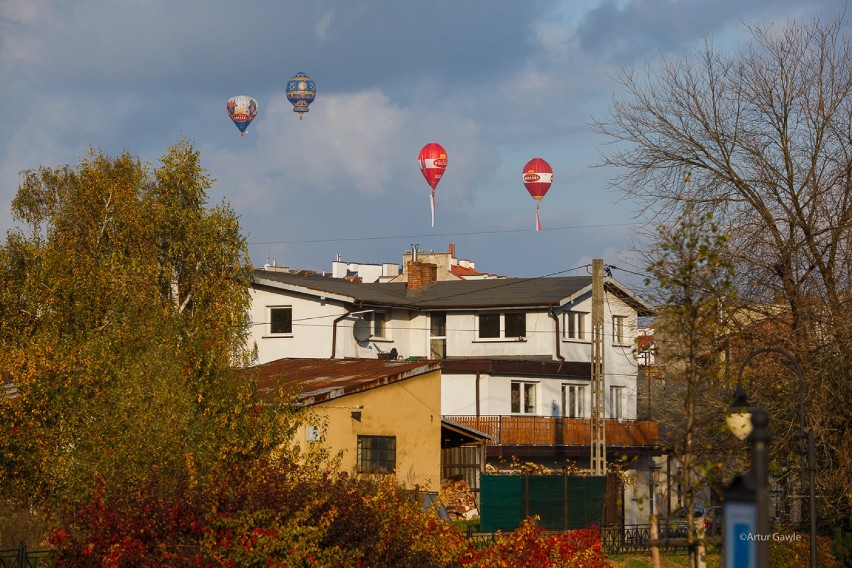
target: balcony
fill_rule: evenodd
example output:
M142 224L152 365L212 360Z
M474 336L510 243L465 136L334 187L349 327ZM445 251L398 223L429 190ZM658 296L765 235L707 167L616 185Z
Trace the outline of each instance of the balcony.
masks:
M497 447L513 446L526 448L529 455L544 455L552 453L570 455L574 453L589 451L591 439L591 421L587 419L578 419L555 417L504 415L492 416L462 416L456 415L443 418L488 434L492 438L486 443L492 447L488 450L489 455L498 455ZM659 444L659 423L654 421L622 420L606 420L606 447L624 449L628 453L635 453L640 450L651 450ZM546 452L543 448L552 448L556 452Z

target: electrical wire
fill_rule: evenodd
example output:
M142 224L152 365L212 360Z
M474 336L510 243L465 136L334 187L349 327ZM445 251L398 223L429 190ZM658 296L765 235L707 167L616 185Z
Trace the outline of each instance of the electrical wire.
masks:
M275 241L251 241L247 244L254 245L291 244L324 243L382 240L399 239L429 238L440 237L471 236L493 234L524 233L571 230L631 226L639 225L636 223L616 223L615 224L581 225L545 228L540 231L536 231L529 229L505 229L482 231L404 235L393 235L358 237L343 237L323 239L306 239Z

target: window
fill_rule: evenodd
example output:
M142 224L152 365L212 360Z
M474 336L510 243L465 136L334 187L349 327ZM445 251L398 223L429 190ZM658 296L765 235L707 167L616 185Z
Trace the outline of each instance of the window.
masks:
M511 384L511 412L515 413L534 414L536 411L536 383L522 382L513 381Z
M392 436L357 436L357 473L393 473L396 467L396 437Z
M626 316L612 316L613 344L619 345L623 345L626 343L625 338L625 332Z
M292 334L292 307L274 307L270 309L270 334Z
M446 312L432 312L430 315L430 332L432 337L446 337Z
M568 384L562 386L563 408L563 416L570 418L585 418L585 396L586 389L585 385Z
M500 338L500 313L484 313L479 315L479 338Z
M585 340L589 340L586 329L589 312L570 311L563 314L563 335L565 339Z
M623 419L623 397L624 387L610 387L610 418L618 420Z
M508 338L518 338L526 336L526 314L522 312L512 312L504 314L505 324L505 331L504 336Z
M446 358L446 312L432 312L430 315L430 359L442 359Z
M387 315L385 312L376 312L364 313L364 319L370 324L371 336L379 339L387 337L387 325L386 327Z
M522 312L509 312L505 313L495 312L486 312L478 314L478 339L499 339L503 338L512 339L524 338L526 335L526 313Z

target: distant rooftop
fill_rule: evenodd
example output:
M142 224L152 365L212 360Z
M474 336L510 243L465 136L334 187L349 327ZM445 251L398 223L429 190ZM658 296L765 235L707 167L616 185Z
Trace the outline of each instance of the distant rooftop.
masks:
M429 310L517 307L534 307L545 308L558 305L566 299L591 287L591 276L489 279L469 280L446 280L434 282L414 293L407 289L407 283L361 283L313 275L303 275L258 269L254 271L254 286L282 289L317 296L327 296L342 302L386 306L395 306L412 309ZM621 297L642 315L651 315L653 308L637 297L617 280L607 277L605 281L607 290Z

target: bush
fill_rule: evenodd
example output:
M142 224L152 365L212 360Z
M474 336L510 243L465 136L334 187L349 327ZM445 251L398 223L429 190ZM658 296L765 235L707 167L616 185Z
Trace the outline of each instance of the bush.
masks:
M469 550L460 560L459 565L464 567L489 568L513 568L519 566L530 568L603 568L612 566L602 553L599 531L595 527L552 534L546 534L543 529L536 524L537 518L528 518L512 533L500 534L490 546L479 550Z

